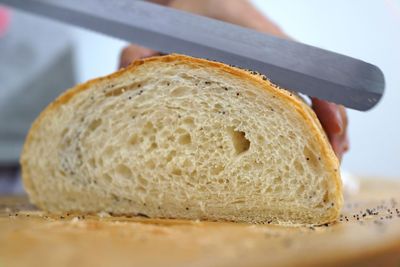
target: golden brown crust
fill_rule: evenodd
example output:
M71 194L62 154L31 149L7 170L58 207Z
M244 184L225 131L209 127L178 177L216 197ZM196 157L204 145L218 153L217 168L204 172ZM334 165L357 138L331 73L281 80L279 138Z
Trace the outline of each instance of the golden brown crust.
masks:
M68 102L72 97L89 88L93 85L98 83L116 78L127 72L134 72L137 67L143 64L151 62L176 62L176 64L194 64L208 68L216 68L236 76L247 82L256 84L258 88L269 91L279 97L286 100L288 104L293 105L300 115L311 125L315 132L315 136L316 140L322 149L323 157L327 159L327 163L332 171L337 189L335 198L340 200L337 206L336 213L331 219L335 219L338 215L343 202L342 195L342 183L339 172L339 162L331 147L324 131L316 115L310 107L295 94L289 91L280 88L264 78L264 76L257 73L230 66L225 64L178 54L173 54L169 55L153 57L134 61L129 67L120 70L107 76L93 79L83 84L80 84L68 90L47 107L34 122L28 134L23 150L21 159L22 173L23 180L26 188L30 190L34 190L33 185L30 181L32 178L27 175L24 165L25 159L25 154L35 134L37 126L43 117L50 111Z

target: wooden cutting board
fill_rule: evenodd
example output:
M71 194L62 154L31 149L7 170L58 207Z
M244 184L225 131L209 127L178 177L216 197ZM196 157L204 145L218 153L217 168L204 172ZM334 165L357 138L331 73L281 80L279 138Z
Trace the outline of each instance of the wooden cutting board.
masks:
M40 211L30 204L26 196L16 196L0 197L0 266L142 266L146 265L159 266L266 266L323 266L400 266L400 181L377 179L362 179L359 193L347 198L340 217L332 224L315 227L286 227L270 225L260 225L172 220L157 220L140 217L127 218L125 217L95 216L84 214L70 214L50 215Z

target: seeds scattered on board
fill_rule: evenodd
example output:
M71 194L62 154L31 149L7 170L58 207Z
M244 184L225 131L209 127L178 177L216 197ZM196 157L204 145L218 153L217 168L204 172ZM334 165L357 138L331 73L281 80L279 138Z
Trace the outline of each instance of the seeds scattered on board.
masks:
M372 219L377 218L372 222L378 226L383 225L385 221L395 219L396 217L395 215L400 218L400 212L398 208L394 208L397 206L392 206L393 203L392 200L396 202L393 204L397 205L397 203L393 198L389 201L382 201L382 204L377 205L377 206L372 208L368 208L364 210L360 210L359 212L352 214L353 221L357 221L361 225L366 225L366 223ZM356 203L347 203L346 208L350 209L355 208L359 205ZM343 215L340 215L339 222L343 222ZM345 222L349 222L348 216L344 216Z

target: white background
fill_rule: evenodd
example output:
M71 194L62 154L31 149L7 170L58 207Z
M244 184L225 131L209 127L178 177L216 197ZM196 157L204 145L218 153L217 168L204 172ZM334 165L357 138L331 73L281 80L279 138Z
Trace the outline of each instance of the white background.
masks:
M400 178L400 112L398 106L400 98L400 0L329 0L253 0L254 4L277 23L288 34L302 42L348 55L378 65L383 71L386 78L386 89L384 97L377 107L368 112L349 111L350 126L349 130L351 149L344 157L342 168L353 173L393 177ZM72 28L72 33L76 43L77 51L76 63L79 82L83 82L89 79L108 74L116 70L119 54L125 42L80 29Z

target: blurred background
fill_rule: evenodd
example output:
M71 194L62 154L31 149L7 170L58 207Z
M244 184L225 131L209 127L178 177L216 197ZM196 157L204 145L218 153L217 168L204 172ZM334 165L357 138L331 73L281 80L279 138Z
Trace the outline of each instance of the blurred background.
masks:
M282 0L278 1L266 0L251 0L259 9L278 24L289 35L301 42L327 49L366 61L379 66L384 72L386 79L386 90L382 101L372 110L367 112L349 111L349 121L350 151L344 156L342 169L352 174L385 177L400 178L400 113L398 106L400 99L400 0L339 0L333 1L323 0ZM63 91L74 85L102 75L106 75L117 70L120 52L127 43L123 41L85 30L19 12L6 12L9 20L0 22L0 126L0 162L17 161L22 147L21 140L28 129L29 125L44 107ZM0 14L5 13L4 8L0 8Z

